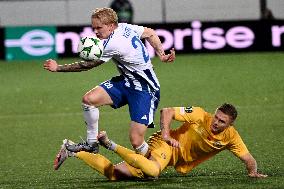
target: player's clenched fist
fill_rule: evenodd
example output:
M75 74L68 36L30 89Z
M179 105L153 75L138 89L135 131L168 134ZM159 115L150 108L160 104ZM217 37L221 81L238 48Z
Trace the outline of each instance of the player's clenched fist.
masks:
M169 54L165 54L160 56L160 60L163 62L173 62L175 59L176 58L175 53L175 49L173 48L171 49Z
M58 67L58 65L56 61L52 59L48 59L48 61L47 59L44 65L44 69L45 69L52 72L56 72Z

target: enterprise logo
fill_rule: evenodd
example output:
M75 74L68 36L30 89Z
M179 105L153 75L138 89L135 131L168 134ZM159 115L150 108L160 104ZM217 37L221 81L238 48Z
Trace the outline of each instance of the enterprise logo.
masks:
M5 40L5 45L7 48L20 47L26 54L34 56L42 56L48 54L53 50L55 42L54 41L54 37L47 31L36 29L23 34L20 39L9 39Z
M79 33L69 31L63 32L57 32L56 27L8 27L4 29L6 38L4 43L6 50L6 60L21 59L44 58L56 58L58 54L63 54L67 51L66 48L66 41L70 41L72 45L71 49L73 54L77 53L77 48L81 37L87 36L94 35L93 31L91 27L83 27L82 29L83 31Z

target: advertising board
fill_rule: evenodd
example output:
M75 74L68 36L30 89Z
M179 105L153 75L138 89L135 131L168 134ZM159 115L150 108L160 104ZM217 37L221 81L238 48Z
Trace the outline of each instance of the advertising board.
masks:
M239 52L262 51L284 51L284 21L278 20L269 21L215 22L206 22L194 21L186 23L160 24L140 24L142 25L153 28L161 40L165 50L175 48L177 54L182 53L199 53L222 52ZM91 26L59 26L57 27L8 27L4 29L4 45L5 49L0 56L6 60L50 58L65 57L77 57L77 47L80 37L94 35ZM146 41L146 46L149 51L150 57L155 56L154 49Z

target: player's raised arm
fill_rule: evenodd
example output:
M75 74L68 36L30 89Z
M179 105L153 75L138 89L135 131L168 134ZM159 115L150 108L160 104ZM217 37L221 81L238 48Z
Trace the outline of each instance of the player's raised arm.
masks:
M52 72L77 72L86 71L91 69L100 65L105 62L100 60L92 61L82 61L76 62L69 64L59 65L56 61L52 59L48 59L44 64L44 69L45 69Z
M145 38L155 50L155 51L159 57L162 62L173 62L175 59L175 52L174 48L171 49L169 54L165 54L164 50L162 46L162 44L159 38L153 29L145 27L144 26L144 31L141 37L141 38Z
M250 153L247 153L247 154L240 157L240 158L244 163L246 166L246 168L248 172L248 176L254 178L264 178L268 176L260 173L258 173L257 168L257 163L256 161Z
M175 109L173 108L163 108L160 112L160 125L162 138L169 144L174 147L179 147L179 142L174 139L170 136L170 127L171 123L174 118L175 113Z

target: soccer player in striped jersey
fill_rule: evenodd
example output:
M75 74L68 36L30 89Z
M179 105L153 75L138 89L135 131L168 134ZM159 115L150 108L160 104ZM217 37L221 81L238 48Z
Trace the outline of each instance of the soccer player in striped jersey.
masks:
M120 75L112 78L95 87L86 93L83 97L82 102L84 118L87 125L87 142L70 145L68 149L74 152L84 151L98 153L98 142L97 138L98 134L99 106L110 105L116 109L128 104L131 121L130 124L130 141L134 149L141 154L145 154L148 150L148 145L143 138L148 127L153 127L154 114L157 108L160 98L160 85L152 65L148 52L141 39L145 39L153 48L162 62L173 62L175 59L175 52L172 48L169 54L165 54L160 40L153 29L141 26L117 22L117 13L110 8L98 8L93 11L92 18L92 26L97 37L104 41L104 49L102 57L97 61L83 61L70 64L60 65L54 60L50 59L44 64L44 68L53 72L75 72L88 70L98 66L112 59L118 70Z
M160 123L161 131L153 134L148 140L149 150L146 156L140 155L109 140L105 132L99 133L99 139L102 145L108 149L113 151L119 155L125 162L114 165L105 157L99 154L93 154L85 152L72 153L65 148L71 143L66 139L54 162L54 168L57 170L64 161L70 156L74 156L84 161L90 166L111 180L138 178L158 177L165 168L169 166L173 166L177 172L184 174L189 172L201 163L209 159L223 150L229 150L245 164L249 177L258 178L263 178L268 176L258 172L256 160L252 156L238 133L234 127L233 124L237 116L237 112L234 106L230 104L225 103L216 109L214 116L199 107L185 107L163 108L161 112ZM182 125L176 129L170 129L172 120L182 121Z

